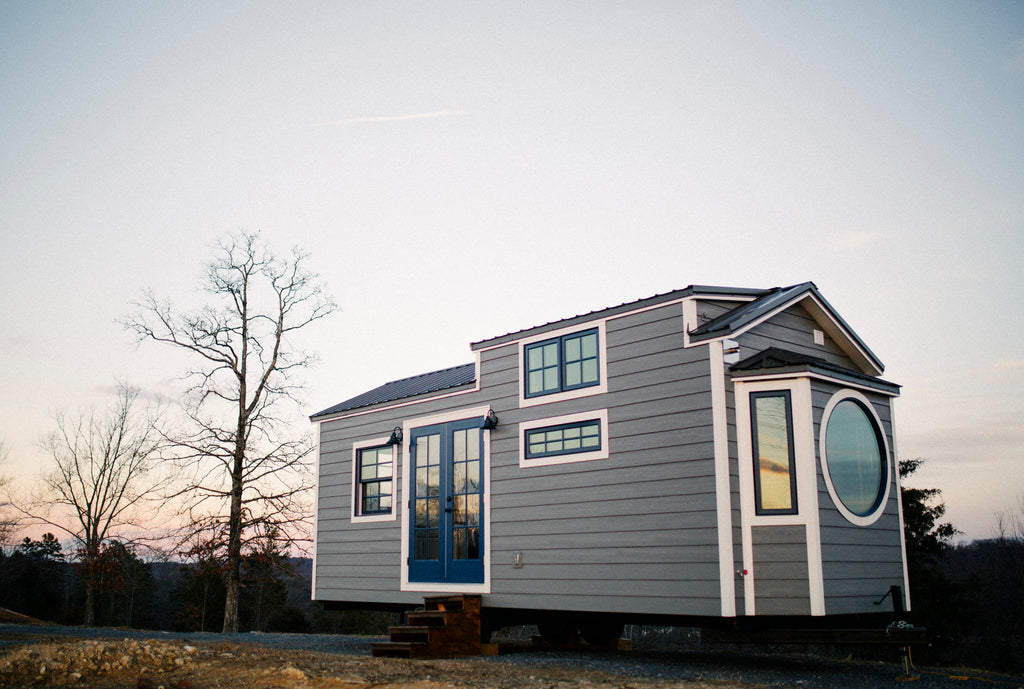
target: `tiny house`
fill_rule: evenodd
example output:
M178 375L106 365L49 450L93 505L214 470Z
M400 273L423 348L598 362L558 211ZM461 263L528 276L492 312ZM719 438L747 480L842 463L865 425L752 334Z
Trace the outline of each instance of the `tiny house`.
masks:
M881 378L884 365L810 282L783 288L757 289L693 286L475 342L471 363L387 383L312 415L319 429L319 474L313 596L329 608L413 608L427 595L476 594L491 625L514 621L544 622L548 629L589 619L688 624L741 619L783 623L885 612L876 603L897 586L910 609L892 409L900 387Z

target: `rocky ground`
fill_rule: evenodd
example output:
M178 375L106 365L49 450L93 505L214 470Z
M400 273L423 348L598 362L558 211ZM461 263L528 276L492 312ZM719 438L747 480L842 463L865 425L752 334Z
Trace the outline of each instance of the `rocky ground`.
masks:
M629 652L536 649L526 640L502 642L500 655L488 658L416 661L370 658L368 649L374 639L338 635L173 633L49 626L0 616L0 687L93 687L103 689L211 689L218 687L301 689L314 688L369 689L830 689L871 689L904 686L899 663L817 657L797 654L764 654L733 650L707 650L694 647L644 648ZM913 668L914 686L920 689L1024 689L1024 678L961 669Z
M173 641L123 639L119 641L94 640L39 643L10 648L0 656L0 687L78 687L150 689L204 689L222 687L309 689L447 689L466 688L520 689L525 688L556 689L584 687L588 689L671 689L737 688L755 685L717 680L699 681L664 681L616 676L605 672L553 665L525 666L468 659L458 660L407 661L302 651L275 650L252 644L228 643L205 643L196 645Z

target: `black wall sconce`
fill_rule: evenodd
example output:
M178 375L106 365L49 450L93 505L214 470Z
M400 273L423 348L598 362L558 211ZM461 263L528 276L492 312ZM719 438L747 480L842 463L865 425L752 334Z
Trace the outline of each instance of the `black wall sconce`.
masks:
M484 430L492 430L497 427L499 419L493 410L489 410L485 416L482 424L480 428Z
M393 430L390 437L385 445L401 445L403 438L402 427L396 426Z

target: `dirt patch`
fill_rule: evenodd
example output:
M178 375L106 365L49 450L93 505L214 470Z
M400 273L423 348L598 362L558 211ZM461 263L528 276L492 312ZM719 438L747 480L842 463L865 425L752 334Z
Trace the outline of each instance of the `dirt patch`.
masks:
M187 644L179 642L125 640L119 641L74 641L27 645L0 651L0 687L89 687L108 689L210 689L217 687L244 687L255 689L624 689L749 689L758 685L731 682L705 681L696 682L641 680L592 671L552 667L517 666L471 660L415 661L346 656L300 651L280 651L242 644Z

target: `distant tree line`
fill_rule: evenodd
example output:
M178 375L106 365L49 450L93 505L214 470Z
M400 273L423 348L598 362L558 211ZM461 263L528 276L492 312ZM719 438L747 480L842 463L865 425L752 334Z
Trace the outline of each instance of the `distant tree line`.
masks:
M222 560L208 554L192 557L188 562L146 561L139 557L131 545L114 540L105 544L98 558L89 562L89 573L82 561L65 552L55 535L47 533L38 540L25 538L16 547L0 552L0 607L44 621L73 625L82 624L86 618L86 577L93 577L94 623L99 626L176 631L221 631L226 595ZM319 604L311 601L311 560L285 556L271 539L244 554L241 570L241 593L239 601L239 631L314 633L383 633L391 618L384 614L352 612L326 613Z
M1009 672L1024 672L1024 498L1016 511L997 514L999 537L955 545L951 542L957 532L954 526L942 520L946 512L939 490L904 487L902 494L912 610L915 623L928 628L931 641L927 661L937 664L977 667ZM922 465L922 459L900 461L901 478L908 478Z

